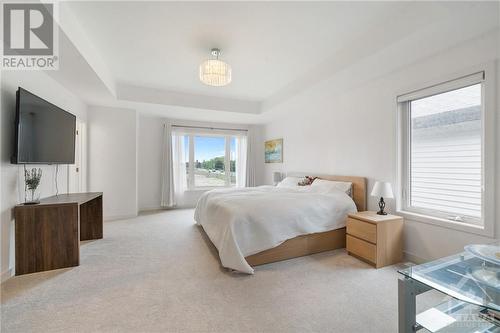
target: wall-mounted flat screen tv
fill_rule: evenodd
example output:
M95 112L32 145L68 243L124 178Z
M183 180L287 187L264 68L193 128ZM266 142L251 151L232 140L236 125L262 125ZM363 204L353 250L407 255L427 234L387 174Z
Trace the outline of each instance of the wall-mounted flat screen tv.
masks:
M11 161L16 164L73 164L75 161L75 146L76 116L37 96L22 88L19 88L16 94L16 122L14 156Z

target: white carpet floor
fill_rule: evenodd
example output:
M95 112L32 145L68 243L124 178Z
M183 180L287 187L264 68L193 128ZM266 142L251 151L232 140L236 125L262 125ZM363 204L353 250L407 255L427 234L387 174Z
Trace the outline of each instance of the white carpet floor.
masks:
M253 276L230 273L221 267L215 249L193 220L193 210L176 210L151 213L132 219L104 223L104 239L81 243L81 265L73 268L13 277L1 285L1 332L397 332L397 267L393 266L377 270L339 250L257 267Z

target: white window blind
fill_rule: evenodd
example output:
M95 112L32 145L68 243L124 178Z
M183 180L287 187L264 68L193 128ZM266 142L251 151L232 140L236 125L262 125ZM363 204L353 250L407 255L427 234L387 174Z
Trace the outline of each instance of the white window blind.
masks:
M485 77L485 71L481 71L476 73L472 74L453 80L438 84L425 88L416 90L409 93L404 94L397 97L397 102L406 102L419 99L430 96L436 95L444 92L462 88L468 86L476 84L484 81Z
M406 170L405 209L423 214L465 223L480 224L482 216L483 175L482 150L483 127L482 122L483 96L482 82L483 76L469 76L463 81L452 81L419 91L424 97L419 98L416 92L409 94L413 99L402 98L407 117L407 126L406 133L408 152ZM430 88L434 94L429 96Z

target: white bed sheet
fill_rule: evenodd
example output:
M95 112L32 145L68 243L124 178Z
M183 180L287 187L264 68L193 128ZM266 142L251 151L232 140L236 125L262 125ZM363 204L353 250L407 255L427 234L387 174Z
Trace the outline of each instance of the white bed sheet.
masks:
M202 226L209 237L218 250L222 266L244 273L253 274L254 270L246 261L245 257L277 246L289 239L306 234L329 231L344 227L346 219L348 213L357 211L354 201L345 193L341 191L333 191L326 193L317 192L309 186L292 188L288 188L269 186L232 189L218 189L209 191L203 194L199 200L196 208L194 217L197 223Z

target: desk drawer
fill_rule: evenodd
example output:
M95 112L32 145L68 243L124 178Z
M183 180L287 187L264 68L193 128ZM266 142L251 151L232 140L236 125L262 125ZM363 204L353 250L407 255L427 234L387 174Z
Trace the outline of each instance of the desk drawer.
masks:
M346 238L347 242L347 251L365 259L375 264L376 262L376 247L375 245L347 234Z
M373 224L365 222L355 219L348 217L347 222L347 233L356 237L370 242L376 245L377 235L377 229L376 231L377 226Z

